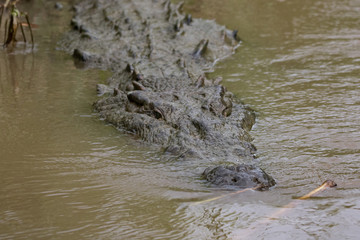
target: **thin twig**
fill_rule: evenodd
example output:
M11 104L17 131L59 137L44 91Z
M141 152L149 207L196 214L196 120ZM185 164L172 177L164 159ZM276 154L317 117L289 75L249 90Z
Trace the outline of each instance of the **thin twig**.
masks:
M4 11L4 6L1 6L0 9L1 7L0 18L0 27L1 29L2 19Z
M15 17L12 13L10 16L10 20L9 24L8 33L7 39L5 43L5 46L8 46L11 42L14 46L15 40L16 42L16 37L17 29L18 25L16 15Z
M258 186L251 188L247 188L237 191L226 194L216 197L209 199L204 200L195 202L190 205L197 205L210 202L213 201L226 197L237 194L247 191L251 190L255 190L262 187L262 185L258 185Z
M25 44L27 42L26 39L26 38L23 27L21 21L19 22L21 23L18 23L20 26L23 37Z
M4 39L4 45L3 45L5 48L6 44L7 31L8 19L6 19L5 24Z
M9 6L10 0L6 0L5 5L4 3L4 8L7 8L8 4Z
M259 221L257 221L253 227L250 226L245 230L240 233L238 232L234 234L233 239L252 239L255 237L251 235L257 230L266 228L267 223L268 224L272 222L271 221L278 218L284 214L286 212L293 208L298 204L301 202L298 200L304 200L308 199L316 194L329 188L332 188L337 186L337 185L334 181L330 180L326 180L324 183L312 191L305 195L291 202L280 208L280 209L269 216Z
M34 48L34 42L32 30L31 26L27 13L25 13L25 16L27 23L28 24L31 36L32 44L32 48Z

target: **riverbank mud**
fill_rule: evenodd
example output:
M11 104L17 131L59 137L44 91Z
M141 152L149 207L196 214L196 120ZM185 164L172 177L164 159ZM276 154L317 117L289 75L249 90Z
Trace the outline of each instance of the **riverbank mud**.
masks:
M60 43L63 48L74 56L78 64L92 67L108 69L114 73L107 84L98 84L97 89L101 97L94 105L95 110L100 113L100 117L120 129L140 136L144 141L157 144L163 149L164 155L187 160L210 162L214 169L221 164L234 165L242 163L241 168L237 167L229 168L225 171L217 171L211 178L213 183L243 187L250 187L260 184L264 190L274 185L275 181L252 163L256 149L251 143L252 139L249 133L255 120L255 114L243 105L220 83L222 79L207 79L205 73L213 70L216 62L232 54L239 45L237 31L232 31L209 20L192 19L191 15L182 13L182 4L174 5L170 1L142 0L84 0L74 7L75 15L71 22L73 29ZM229 181L215 181L214 177L219 178L228 176L231 169L236 170L235 177L237 184L228 184ZM206 174L215 172L208 168L203 174L207 180Z

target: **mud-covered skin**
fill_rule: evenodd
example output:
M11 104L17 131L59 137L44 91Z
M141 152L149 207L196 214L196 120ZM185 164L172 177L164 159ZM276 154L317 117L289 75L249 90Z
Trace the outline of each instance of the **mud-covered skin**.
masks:
M208 167L203 173L203 177L208 181L214 184L221 186L234 186L242 188L255 188L258 190L267 190L270 186L276 185L274 179L267 174L261 169L252 165L244 164L240 164L233 166L223 166L221 165L214 168Z
M231 31L209 20L194 19L181 13L182 4L174 5L170 1L142 0L86 0L75 7L75 16L71 23L75 30L66 36L61 45L77 59L91 67L101 67L111 70L114 74L108 81L107 85L99 84L97 89L102 98L94 104L94 108L99 112L101 117L115 126L138 135L145 141L161 145L165 153L177 157L199 161L218 163L248 163L253 160L256 149L251 143L252 137L248 134L255 120L254 114L236 101L224 86L220 85L221 79L207 80L204 73L212 70L216 61L231 55L239 44L235 31ZM254 178L249 175L248 183Z

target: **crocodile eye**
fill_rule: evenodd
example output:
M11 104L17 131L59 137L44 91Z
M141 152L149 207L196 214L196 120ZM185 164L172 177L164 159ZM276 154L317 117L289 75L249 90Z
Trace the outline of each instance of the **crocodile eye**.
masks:
M162 111L157 108L156 108L152 111L154 111L154 115L156 119L165 119L163 114Z

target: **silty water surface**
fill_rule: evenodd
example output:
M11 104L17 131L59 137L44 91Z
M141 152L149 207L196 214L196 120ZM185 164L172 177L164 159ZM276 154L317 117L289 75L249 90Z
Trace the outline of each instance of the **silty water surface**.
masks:
M56 42L67 29L71 16L68 3L64 1L65 10L58 12L53 10L54 1L36 1L23 5L32 16L32 21L40 26L35 31L37 44L34 52L25 54L20 43L14 53L0 51L0 239L252 239L356 239L359 234L360 216L359 91L360 41L359 18L360 2L355 0L343 1L249 1L186 1L186 8L193 16L212 19L238 31L243 43L234 56L218 64L213 76L222 76L228 89L257 112L258 120L252 132L259 157L257 162L278 180L278 186L267 192L250 191L198 205L191 205L196 201L223 195L229 191L210 187L197 177L203 169L203 165L193 162L161 161L158 147L146 145L134 137L120 132L98 120L90 105L95 99L94 84L105 81L109 74L101 71L76 69L70 56L55 50ZM320 185L326 179L333 179L340 185L335 189L328 190L309 200L298 202L281 214L275 215L289 203Z

